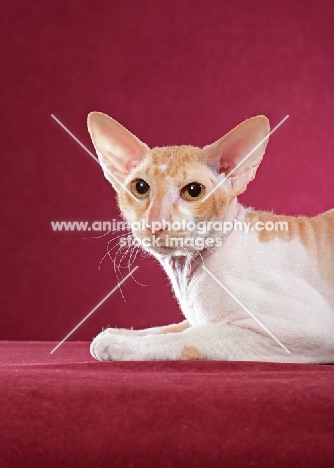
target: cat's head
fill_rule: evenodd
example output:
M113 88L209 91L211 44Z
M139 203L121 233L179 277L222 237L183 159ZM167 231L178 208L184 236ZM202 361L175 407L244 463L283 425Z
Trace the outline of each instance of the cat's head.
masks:
M236 197L246 189L247 185L254 177L265 151L269 129L268 119L263 116L256 116L245 121L214 143L202 148L190 146L171 146L150 148L116 121L108 116L98 112L91 112L88 117L88 128L105 176L117 191L119 207L124 218L132 225L134 237L142 241L142 247L156 254L179 255L203 248L204 244L195 240L204 239L213 234L210 228L204 233L204 223L225 220L236 201ZM227 174L229 177L217 187ZM169 240L176 239L175 243Z

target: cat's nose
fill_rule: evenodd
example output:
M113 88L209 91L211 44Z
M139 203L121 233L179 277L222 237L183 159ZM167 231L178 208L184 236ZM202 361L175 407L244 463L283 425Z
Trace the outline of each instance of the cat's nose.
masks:
M146 228L150 230L153 235L160 234L166 230L166 222L170 217L169 206L163 206L162 202L159 198L158 200L152 200L152 201L146 214L145 220Z
M151 224L146 224L146 228L150 230L153 233L151 234L155 234L163 232L165 230L162 227L161 223L152 222Z

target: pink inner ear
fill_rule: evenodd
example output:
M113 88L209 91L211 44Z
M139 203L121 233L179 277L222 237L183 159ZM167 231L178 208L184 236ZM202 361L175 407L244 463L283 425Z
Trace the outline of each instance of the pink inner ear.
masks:
M219 140L212 144L204 148L207 156L209 165L220 173L223 173L230 178L233 190L240 193L246 189L247 185L254 177L257 169L262 159L267 143L266 137L269 133L270 129L268 119L263 116L258 116L247 120L240 124Z
M136 167L144 155L149 149L148 147L115 120L104 114L93 112L88 116L88 127L101 164L114 174L117 177L122 180L132 169Z
M138 160L135 155L128 155L129 159L130 158L125 165L126 172L129 172L135 168L138 164Z
M237 144L234 144L224 149L222 156L220 159L219 163L218 174L223 173L226 175L230 173L233 169L242 159L242 157L247 156L246 155L242 156L242 153L238 152ZM240 156L241 153L241 157Z

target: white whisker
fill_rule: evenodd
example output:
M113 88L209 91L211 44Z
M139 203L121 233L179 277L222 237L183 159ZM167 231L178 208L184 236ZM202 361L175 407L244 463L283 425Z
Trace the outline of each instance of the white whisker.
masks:
M100 236L94 236L86 237L82 238L85 240L90 239L97 239L107 236L105 235L109 235L109 234L114 231L109 231L104 234Z

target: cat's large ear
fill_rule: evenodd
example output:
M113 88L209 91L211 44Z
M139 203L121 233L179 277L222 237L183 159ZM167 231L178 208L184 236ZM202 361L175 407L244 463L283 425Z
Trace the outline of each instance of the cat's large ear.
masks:
M226 176L231 173L229 177L233 191L237 194L244 192L249 182L254 179L258 167L264 155L268 139L267 137L270 131L269 120L264 116L257 116L244 121L216 142L203 148L206 161L214 170L221 174L222 172ZM249 155L242 164L239 163L249 154Z
M148 146L142 142L114 119L100 112L93 112L88 115L87 124L100 163L103 169L105 177L109 180L118 192L120 188L117 180L122 183L130 171L138 165L141 160L149 150Z

